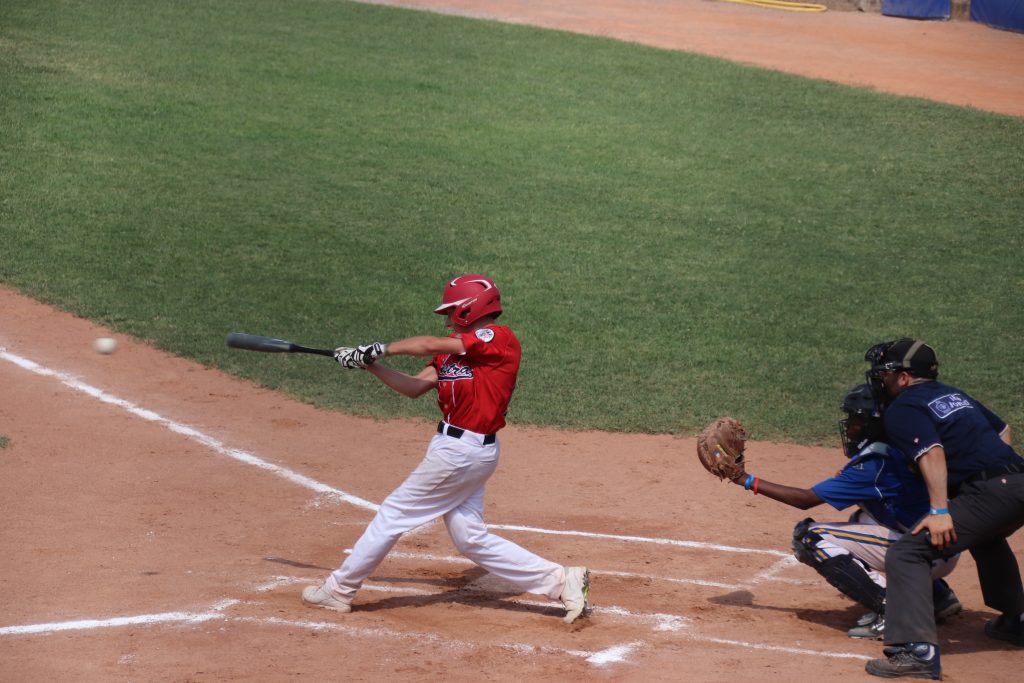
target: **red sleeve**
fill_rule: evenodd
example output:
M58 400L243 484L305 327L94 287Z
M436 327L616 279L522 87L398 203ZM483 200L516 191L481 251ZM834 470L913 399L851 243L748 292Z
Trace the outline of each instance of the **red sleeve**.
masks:
M465 349L465 356L476 361L488 362L500 359L506 355L507 340L501 328L487 326L470 333L459 335Z

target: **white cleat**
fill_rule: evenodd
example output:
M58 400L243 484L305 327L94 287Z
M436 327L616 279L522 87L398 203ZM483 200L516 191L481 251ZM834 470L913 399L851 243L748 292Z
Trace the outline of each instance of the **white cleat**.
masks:
M566 624L572 624L586 609L588 605L590 572L586 567L566 567L565 572L566 577L562 592L559 599L566 608L566 614L563 620Z
M342 600L336 598L327 591L323 586L318 587L308 586L303 590L302 597L303 603L308 606L329 609L344 613L351 612L351 604Z

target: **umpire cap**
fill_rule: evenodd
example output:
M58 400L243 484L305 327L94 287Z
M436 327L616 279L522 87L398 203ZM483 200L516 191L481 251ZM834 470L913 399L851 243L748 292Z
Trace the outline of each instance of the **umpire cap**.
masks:
M938 375L938 362L934 349L930 346L921 341L910 338L903 338L890 343L874 355L872 371L876 373L887 371L902 371L916 377L935 379Z

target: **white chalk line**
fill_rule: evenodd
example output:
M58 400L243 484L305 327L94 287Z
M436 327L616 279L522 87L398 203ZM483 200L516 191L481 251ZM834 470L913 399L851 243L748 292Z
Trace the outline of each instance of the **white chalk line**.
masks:
M722 552L755 554L787 557L789 553L768 549L759 549L728 546L703 542L672 539L622 535L566 530L554 530L517 525L495 524L487 524L488 528L503 530L520 531L539 534L580 537L585 538L666 545L688 548L712 550Z
M750 584L753 585L766 581L771 581L791 584L796 585L804 585L809 583L803 580L777 576L778 573L784 570L797 565L799 560L790 555L785 555L779 559L776 563L752 577Z
M681 635L688 640L714 644L742 647L748 649L762 650L789 654L819 657L827 657L841 659L853 659L868 660L875 658L857 653L825 651L780 646L769 644L718 638L707 636L685 633Z
M0 347L0 358L38 375L56 379L69 388L120 408L135 416L160 425L173 432L195 441L218 453L269 472L322 495L337 499L363 509L376 511L380 506L279 465L267 461L247 451L228 447L219 440L185 424L172 420L81 381L69 374L44 367L33 361L10 352L5 347ZM566 530L554 530L518 525L488 524L489 528L540 534L665 545L689 548L713 550L721 552L757 554L776 556L789 556L784 552L768 549L755 549L684 540L608 534Z
M435 633L413 632L404 632L383 628L369 629L336 622L293 620L276 617L235 617L232 621L262 625L283 626L318 631L329 631L341 633L350 637L384 638L398 640L411 640L467 650L494 648L512 651L517 654L526 655L537 653L563 655L582 658L593 665L598 666L622 662L638 647L644 643L641 641L615 646L599 651L588 651L536 645L524 643L499 643L487 644L476 641L465 641L443 637Z
M0 347L0 358L40 376L56 379L68 388L119 408L137 417L162 426L172 432L190 439L222 455L269 472L321 495L347 503L359 508L376 511L378 505L261 458L250 452L230 447L193 427L164 417L157 413L83 382L69 374L48 368ZM0 635L43 633L94 628L173 623L200 623L215 619L227 619L220 610L238 602L229 600L214 606L208 613L171 612L96 620L86 620L19 626L0 627ZM564 530L553 530L521 525L488 525L492 528L531 533L661 545L736 553L768 555L788 558L787 554L780 551L729 546L694 541ZM617 646L598 652L563 651L598 665L618 661L643 644L642 641ZM819 655L832 654L709 638L708 642ZM673 615L657 615L659 620L656 630L678 630L684 618ZM667 577L643 577L726 588L735 588L731 585L692 579L675 579ZM230 617L234 621L259 621L263 623L284 623L288 620L274 618ZM631 614L622 608L599 608L609 613ZM513 649L551 650L527 645L512 645ZM764 574L784 568L778 562ZM608 573L621 576L644 576L620 572ZM429 634L424 636L433 640L441 637ZM261 590L271 590L277 585L269 585ZM300 625L305 622L286 622L295 625ZM688 639L703 639L690 635Z
M0 627L0 635L18 635L51 633L63 631L116 627L132 625L147 625L165 623L199 623L213 619L223 618L222 614L215 612L196 613L182 612L167 612L155 614L120 617L105 619L90 619L62 622Z
M68 374L47 368L20 356L15 355L0 346L0 357L24 369L41 376L55 378L67 387L111 405L118 407L135 416L160 425L173 432L193 440L220 454L270 472L319 494L336 498L360 508L376 511L379 506L371 502L350 494L278 465L266 461L249 452L228 447L220 441L189 426L166 418L153 411L140 407L129 401L112 395L98 388L83 382Z
M636 622L649 626L655 631L678 631L689 626L690 620L685 616L673 614L636 612L617 606L591 606L587 607L590 614L607 615L614 616L624 620ZM433 596L458 593L457 590L446 591L440 590L431 590L387 584L367 583L362 586L362 590L378 592L428 596ZM517 605L547 609L562 609L554 603L517 598L505 598L504 601Z
M626 661L630 654L649 643L643 640L637 640L596 651L588 651L520 643L502 643L490 644L457 640L438 634L380 628L369 628L346 623L287 619L276 617L231 616L223 613L227 608L242 604L240 600L227 598L219 601L203 612L169 612L102 619L90 619L40 624L0 627L0 635L43 635L61 632L130 626L152 626L166 624L196 624L215 621L301 628L309 630L339 632L349 636L398 640L410 640L465 649L495 647L525 654L537 652L582 658L592 665L599 666ZM613 616L650 625L654 631L667 632L690 641L807 656L866 660L871 658L856 653L813 650L706 636L690 631L690 620L682 615L658 613L640 613L615 606L591 607L591 614ZM364 590L419 595L437 595L445 592L378 584L366 584ZM289 584L309 582L295 577L279 576L255 588L257 592ZM551 607L550 603L512 599L512 603L530 606Z
M613 576L623 578L631 578L660 581L725 589L730 590L739 590L750 587L751 584L742 583L738 584L732 584L692 578L672 577L601 569L590 567L591 573L600 576ZM474 565L473 561L461 556L443 555L397 551L392 551L387 555L388 559L400 559L420 561L433 561L458 564ZM351 554L352 548L344 550L344 554Z

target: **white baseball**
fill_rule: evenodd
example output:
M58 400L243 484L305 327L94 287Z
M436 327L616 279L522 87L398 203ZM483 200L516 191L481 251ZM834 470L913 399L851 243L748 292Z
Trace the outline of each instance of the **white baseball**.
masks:
M94 342L94 349L101 354L111 354L117 349L117 342L115 339L107 337L96 338Z

